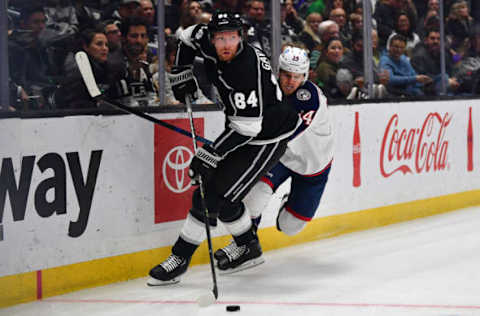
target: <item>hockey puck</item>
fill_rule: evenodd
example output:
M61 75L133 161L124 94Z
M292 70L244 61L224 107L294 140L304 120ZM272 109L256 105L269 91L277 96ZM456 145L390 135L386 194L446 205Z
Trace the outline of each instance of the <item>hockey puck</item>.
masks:
M238 305L228 305L227 307L226 305L226 310L230 312L240 311L238 310L240 310L240 306Z

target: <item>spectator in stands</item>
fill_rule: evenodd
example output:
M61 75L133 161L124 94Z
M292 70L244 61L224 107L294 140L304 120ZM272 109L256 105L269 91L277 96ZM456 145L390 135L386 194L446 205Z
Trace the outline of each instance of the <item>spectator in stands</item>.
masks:
M103 90L108 90L114 78L109 76L113 73L109 71L107 63L109 49L107 37L101 26L96 29L87 29L79 34L81 50L87 53L92 67L93 73L97 83ZM85 85L77 65L73 58L72 63L69 67L71 69L64 78L61 83L59 88L55 91L49 99L53 101L54 108L89 108L96 107L95 103L93 102Z
M378 43L379 43L378 33L377 30L373 29L372 28L372 32L371 39L372 40L373 60L374 64L378 67L379 65L381 54Z
M127 18L141 16L140 0L120 0L120 5L119 3L118 9L113 12L112 17L120 23L121 23L121 21Z
M349 17L349 22L351 33L352 34L356 32L360 32L363 31L363 16L360 14L356 13L352 13Z
M420 85L424 84L429 84L433 81L431 78L425 75L418 75L413 68L405 54L407 40L402 35L398 34L392 38L388 54L382 56L380 60L380 69L386 69L389 73L389 81L387 87L388 92L393 95L400 96L419 96L424 95Z
M44 88L55 86L55 79L51 70L50 59L45 48L41 43L39 39L46 26L46 18L42 6L35 6L33 7L28 7L22 10L19 24L20 28L14 30L9 37L8 45L9 57L9 65L10 77L15 84L23 88L28 95L33 95L40 96ZM43 108L43 102L37 105Z
M305 16L309 16L308 15L314 12L321 14L323 16L326 10L325 9L325 1L323 0L313 0L315 1L311 2L305 1L307 2L303 5L303 9L299 12L307 12L303 15ZM306 11L305 9L306 6Z
M373 17L375 18L377 24L377 28L380 41L380 46L381 48L385 47L388 38L394 29L396 19L395 18L399 11L405 11L409 17L411 23L410 27L415 30L416 28L417 15L415 7L411 1L412 0L378 0L375 5L375 9Z
M411 63L416 72L416 73L426 75L433 79L433 84L424 86L424 91L426 95L439 95L441 91L441 59L440 53L441 49L440 44L440 33L438 29L429 30L423 43L419 43L415 48L413 55L411 59ZM445 78L448 87L450 91L454 91L459 87L459 83L456 78L452 77L448 78L452 71L452 59L450 54L446 50L446 72L447 78Z
M318 28L320 37L322 43L324 43L328 42L330 38L337 37L341 36L340 35L339 31L340 32L338 24L335 22L330 20L326 20L326 21L321 22Z
M108 20L104 22L104 26L105 24L104 30L108 40L109 52L112 53L118 50L121 50L122 35L120 30L117 24L115 24L113 20Z
M156 25L155 16L155 9L151 0L140 0L140 16L141 16L146 20L150 27Z
M248 7L246 15L246 21L248 24L247 37L247 41L251 44L261 49L265 52L267 56L271 56L272 51L270 42L271 26L265 18L265 4L263 0L248 0Z
M339 89L337 85L336 76L337 71L340 66L340 62L343 56L343 45L339 37L334 37L329 39L329 41L324 44L324 48L321 55L319 64L315 71L317 75L319 85L329 100L344 98Z
M425 39L427 31L431 29L439 29L440 27L440 20L439 11L433 10L429 10L426 15L426 16L421 19L418 23L417 28L417 34L419 35L421 39Z
M175 35L178 39L181 33L187 28L192 25L197 24L200 17L203 12L199 2L195 1L190 1L187 5L187 10L183 11L180 20L180 24L179 28L175 31Z
M337 23L337 24L339 28L339 36L344 46L349 47L351 38L349 26L347 22L346 13L344 9L342 8L336 8L331 10L329 15L329 19Z
M391 39L392 39L394 35L399 34L404 36L407 40L406 52L404 53L409 57L411 57L413 48L421 41L419 36L413 30L411 26L412 24L407 13L403 11L398 13L395 19L395 26L393 31L388 38L387 42L387 46L386 48L388 52Z
M321 39L320 38L319 26L322 21L322 17L319 13L313 12L306 17L306 23L303 30L299 35L299 40L304 43L307 49L311 52L314 50L320 50Z
M281 35L282 43L291 42L296 41L299 33L303 30L303 22L298 16L295 10L293 9L292 0L285 0L281 5L281 16L280 14L281 22ZM267 26L271 29L271 25Z
M447 35L451 36L452 45L455 46L459 45L464 39L469 37L471 33L474 24L474 20L470 15L468 6L467 2L463 0L460 0L452 4L447 20L446 31Z
M470 40L471 44L470 50L466 56L458 66L453 68L453 75L460 83L460 87L456 90L457 94L467 95L471 94L476 85L480 83L480 23L474 26Z
M292 29L295 34L298 34L303 30L304 26L304 22L300 16L298 14L294 6L293 0L281 0L281 12L282 20L286 25Z
M73 34L78 31L79 23L77 17L75 8L70 0L48 0L44 10L47 19L46 24L47 29L51 29L58 35Z
M337 9L343 9L345 12L344 1L345 0L327 0L325 4L325 6L324 15L326 19L328 18L332 19L330 18L331 12L332 10Z
M363 32L357 32L352 35L351 46L352 50L346 53L340 63L340 67L347 69L351 72L355 86L363 90L364 86L364 61ZM388 75L388 71L384 70L380 71L375 63L372 60L372 66L374 77L374 88L373 86L374 93L373 98L380 98L384 97L386 90L385 86L387 85L389 79Z

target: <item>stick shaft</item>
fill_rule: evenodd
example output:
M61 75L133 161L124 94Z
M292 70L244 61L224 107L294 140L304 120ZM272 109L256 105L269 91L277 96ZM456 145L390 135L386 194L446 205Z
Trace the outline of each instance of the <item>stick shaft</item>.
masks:
M213 250L211 238L211 232L209 218L209 212L206 204L205 197L205 191L203 183L201 176L199 178L199 187L201 199L201 203L204 211L204 219L206 231L208 247L210 263L213 285L213 293L216 299L218 298L218 289L216 277L216 273L214 265L213 254ZM189 118L191 131L191 135L195 152L196 152L197 148L196 139L196 133L194 125L193 116L190 100L190 96L186 96L185 101L187 109L187 113Z
M206 144L212 144L212 141L197 135L193 136L193 134L181 128L158 119L145 113L141 111L136 109L111 100L106 100L102 99L98 101L100 102L119 109L125 112L136 115L153 123L157 124L186 136L191 137L196 137L194 142L196 146L196 140Z

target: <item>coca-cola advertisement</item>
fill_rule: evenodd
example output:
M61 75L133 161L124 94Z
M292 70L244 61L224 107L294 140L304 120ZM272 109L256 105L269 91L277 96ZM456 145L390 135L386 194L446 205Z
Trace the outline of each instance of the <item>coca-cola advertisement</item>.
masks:
M154 177L155 179L155 224L160 223L185 219L186 216L191 206L191 198L195 187L191 186L190 179L188 175L189 164L194 154L192 139L183 135L160 126L156 126L154 135L155 149L154 153L155 159ZM189 120L187 119L164 120L187 131L190 129ZM204 135L204 118L196 118L194 121L196 131L200 137Z
M438 112L432 112L426 114L420 125L415 125L407 120L402 120L402 116L396 113L391 116L386 126L381 144L380 155L380 171L382 176L386 178L400 174L417 174L437 172L441 172L449 168L449 160L450 154L449 145L451 141L448 132L453 118L453 114L446 112L442 113Z

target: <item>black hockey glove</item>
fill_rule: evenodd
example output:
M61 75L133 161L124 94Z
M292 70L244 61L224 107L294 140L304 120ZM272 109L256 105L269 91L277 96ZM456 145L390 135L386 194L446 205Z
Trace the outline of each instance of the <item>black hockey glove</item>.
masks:
M197 80L194 76L193 71L191 67L183 66L176 66L178 67L173 67L171 73L168 75L175 98L181 102L185 103L185 96L189 95L195 99L197 98L197 92L199 88Z
M189 175L192 180L192 184L196 185L199 184L198 180L200 175L205 183L210 180L214 173L218 163L222 159L209 144L204 146L198 149L196 153L191 162L189 171Z

